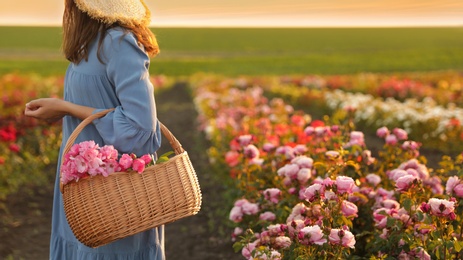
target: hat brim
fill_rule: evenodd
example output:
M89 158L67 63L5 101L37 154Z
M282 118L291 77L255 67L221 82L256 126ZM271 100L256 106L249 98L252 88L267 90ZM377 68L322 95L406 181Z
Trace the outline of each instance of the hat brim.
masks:
M123 25L129 25L133 26L140 25L149 25L151 13L143 0L74 0L78 8L82 11L86 13L92 18L100 21L106 24L112 24L118 22Z

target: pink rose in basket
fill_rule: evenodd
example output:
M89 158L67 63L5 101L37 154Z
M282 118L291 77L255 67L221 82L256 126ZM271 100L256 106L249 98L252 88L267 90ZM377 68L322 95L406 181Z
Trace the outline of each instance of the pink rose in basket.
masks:
M130 168L131 167L132 167L133 160L131 156L127 154L123 154L120 159L119 162L120 167L121 165L122 170L125 170Z
M106 145L100 148L100 156L102 160L117 160L118 156L118 151L113 147L115 146L110 145Z
M118 151L111 145L106 145L101 147L93 141L85 141L74 145L73 145L68 152L63 157L63 163L61 167L62 174L61 179L62 183L65 184L71 181L78 181L79 179L91 176L102 175L106 177L115 172L133 170L142 174L146 167L154 163L152 155L147 154L138 158L133 154L123 154L119 160L118 157Z
M145 161L143 159L139 158L138 158L133 161L133 163L132 168L139 173L142 173L145 169Z
M144 155L139 158L142 159L144 161L145 165L147 165L151 163L153 159L151 155L147 154Z

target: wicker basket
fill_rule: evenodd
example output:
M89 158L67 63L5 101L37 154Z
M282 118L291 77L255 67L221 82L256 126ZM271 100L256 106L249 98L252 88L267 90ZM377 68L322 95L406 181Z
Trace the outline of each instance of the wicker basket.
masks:
M147 167L141 175L135 172L118 172L105 177L100 175L83 179L60 186L67 220L76 238L85 245L91 247L98 247L119 239L198 213L201 205L201 192L196 174L187 153L178 141L166 127L161 124L162 133L169 141L176 155L166 162ZM111 110L107 110L94 114L82 121L70 136L63 151L63 155L68 152L83 128L95 119L103 116Z

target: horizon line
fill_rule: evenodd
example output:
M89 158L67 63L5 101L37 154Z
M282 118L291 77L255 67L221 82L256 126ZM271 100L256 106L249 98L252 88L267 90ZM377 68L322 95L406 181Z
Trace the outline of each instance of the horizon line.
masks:
M445 27L447 28L452 27L456 28L463 27L463 23L461 24L372 24L368 25L358 24L354 24L342 25L332 24L300 25L270 25L248 24L250 25L238 24L233 25L231 24L215 25L197 24L193 25L181 24L151 24L147 27L152 28L283 28L343 28L440 28ZM0 27L61 27L61 24L51 23L34 23L30 24L26 23L0 23Z

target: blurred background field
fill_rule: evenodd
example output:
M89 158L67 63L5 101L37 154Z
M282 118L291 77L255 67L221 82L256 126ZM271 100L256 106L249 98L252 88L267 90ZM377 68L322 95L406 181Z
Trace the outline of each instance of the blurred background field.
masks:
M376 72L387 73L419 71L463 70L463 27L420 27L418 28L153 28L161 48L161 54L153 60L150 73L171 76L185 76L200 72L228 75L251 75L320 74L348 74L364 72ZM0 37L0 74L13 72L26 73L32 72L43 75L63 75L67 64L60 51L61 27L2 27L0 29L0 34L7 37Z

